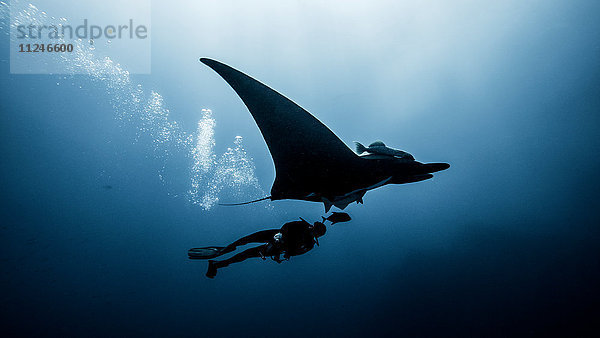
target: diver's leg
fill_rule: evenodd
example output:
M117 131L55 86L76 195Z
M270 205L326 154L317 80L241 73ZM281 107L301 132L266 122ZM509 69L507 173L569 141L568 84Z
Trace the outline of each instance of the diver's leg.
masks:
M263 257L267 246L266 244L260 246L248 249L225 260L219 261L210 260L208 270L206 276L210 278L214 277L217 273L217 269L225 267L231 264L241 262L247 259L255 257Z
M241 238L230 244L228 246L221 250L219 255L222 255L231 252L235 250L237 246L245 245L251 243L264 243L268 242L274 238L272 237L280 231L272 228L272 230L263 230Z
M247 259L255 257L261 257L264 255L263 253L267 245L263 245L248 249L227 259L220 261L215 261L215 266L218 268L225 267L231 264L241 262Z
M202 248L193 248L188 250L188 257L191 259L209 259L217 257L225 253L222 252L225 247L204 247Z
M272 229L274 230L268 230L260 231L250 235L244 237L232 243L225 247L209 247L195 248L188 250L188 255L190 259L210 259L215 258L219 256L224 255L233 251L239 246L244 245L251 243L266 243L273 240L275 234L279 232L279 230Z

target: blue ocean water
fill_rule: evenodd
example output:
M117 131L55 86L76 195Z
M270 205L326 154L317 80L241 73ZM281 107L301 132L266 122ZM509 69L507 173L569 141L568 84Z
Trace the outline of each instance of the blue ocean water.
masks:
M152 3L152 74L138 76L87 53L79 66L89 73L81 75L10 75L7 4L3 3L0 66L1 187L1 323L10 336L363 336L510 336L585 335L598 330L600 268L598 214L600 132L600 4L594 1L506 1L499 4L430 2L322 3L260 1L244 3L227 1ZM197 59L211 56L262 81L304 107L332 129L347 144L380 140L411 153L422 162L448 162L453 166L427 182L379 188L366 194L363 205L351 204L346 210L354 220L330 227L316 249L281 264L255 259L221 269L215 279L205 278L206 262L187 260L188 248L225 244L256 231L275 228L300 217L315 222L325 215L322 204L297 201L264 202L232 208L216 206L216 202L246 201L268 195L274 176L274 167L263 138L243 103L223 80Z

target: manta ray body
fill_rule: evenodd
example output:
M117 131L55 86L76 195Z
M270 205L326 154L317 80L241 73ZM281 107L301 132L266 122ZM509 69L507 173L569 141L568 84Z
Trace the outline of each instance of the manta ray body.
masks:
M277 200L292 199L324 203L326 213L333 205L342 210L352 202L362 203L364 194L369 190L389 184L401 184L422 181L433 177L432 173L450 168L448 163L430 163L426 164L413 160L409 161L392 156L366 157L358 156L327 127L311 114L281 94L249 76L233 68L212 59L203 58L199 60L216 71L235 91L247 107L258 126L269 149L275 166L276 176L269 196L263 199Z

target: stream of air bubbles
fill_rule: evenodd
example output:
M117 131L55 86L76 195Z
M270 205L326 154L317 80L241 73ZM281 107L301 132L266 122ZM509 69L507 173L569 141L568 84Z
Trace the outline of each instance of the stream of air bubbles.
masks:
M189 188L185 193L189 202L206 210L210 210L222 198L232 201L241 201L265 196L265 192L259 186L252 158L245 152L242 136L236 136L232 146L219 156L215 154L215 141L214 134L216 122L211 110L203 109L195 131L186 132L177 121L173 120L161 94L156 91L146 89L140 84L135 82L128 71L117 62L109 57L101 57L95 54L95 48L86 41L79 40L67 41L73 44L75 50L71 53L59 53L61 61L70 74L86 74L89 81L100 83L105 90L104 99L108 100L114 111L114 116L123 124L132 125L136 130L136 138L131 142L145 142L154 150L153 154L163 162L163 167L159 169L158 176L165 185L164 172L165 166L170 157L182 153L190 159L189 180ZM25 9L13 14L11 22L10 7L6 2L0 2L0 32L10 36L10 28L23 24L43 25L50 21L68 24L68 19L49 17L46 12L40 10L33 4L23 7ZM57 85L67 80L67 76L49 75L58 77Z

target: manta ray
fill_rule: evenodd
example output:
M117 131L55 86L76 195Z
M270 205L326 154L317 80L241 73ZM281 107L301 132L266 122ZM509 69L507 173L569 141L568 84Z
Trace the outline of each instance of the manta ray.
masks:
M363 203L363 197L367 191L389 184L401 184L422 181L433 177L432 173L450 168L448 163L421 163L411 158L400 158L396 156L360 156L354 152L327 127L310 113L289 99L255 79L223 63L202 57L200 61L214 70L229 84L245 104L259 128L271 154L275 168L275 179L269 196L253 201L228 205L242 205L268 199L275 200L293 199L323 203L327 213L333 205L342 210L352 202Z

